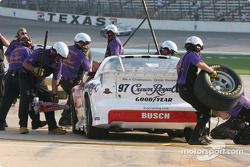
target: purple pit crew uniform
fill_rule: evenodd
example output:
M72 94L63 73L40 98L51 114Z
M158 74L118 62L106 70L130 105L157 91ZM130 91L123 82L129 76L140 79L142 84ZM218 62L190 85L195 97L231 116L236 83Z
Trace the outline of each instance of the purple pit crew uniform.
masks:
M45 54L43 56L42 51L42 49L37 49L32 53L33 54L24 61L27 62L31 63L34 67L40 67L44 68L44 78L40 78L35 76L29 71L23 68L20 71L19 82L20 80L20 92L21 96L20 100L19 115L20 122L19 123L20 127L27 127L28 115L29 109L29 105L32 101L32 100L35 95L38 96L41 101L52 102L52 96L44 82L43 82L45 77L47 77L51 74L53 74L53 79L57 79L56 80L60 78L61 68L61 61L58 62L52 61L50 53L52 53L50 49L45 50ZM57 124L55 119L55 115L54 111L50 111L52 112L46 112L45 114L46 122L47 120L49 130L57 128Z
M18 46L17 48L12 51L9 57L9 68L6 75L6 85L3 100L0 106L0 127L2 126L7 116L9 110L12 104L19 95L20 94L19 75L19 71L22 67L22 64L24 60L32 54L32 50L30 48L23 46ZM39 114L36 118L34 113L30 113L30 117L32 118L32 125L37 125L40 123L39 116Z
M108 42L107 48L106 50L105 57L108 57L114 55L120 55L124 54L124 49L122 43L119 38L116 37L114 38L109 41Z
M83 50L78 49L76 45L68 46L69 50L69 54L67 58L68 59L63 60L62 64L62 68L61 77L60 83L65 92L69 95L68 96L67 104L70 105L71 94L71 90L74 86L78 84L81 79L82 79L84 72L88 72L90 70L90 66L88 58L82 51ZM62 111L62 116L59 121L59 125L63 126L64 125L70 125L71 123L71 110L70 109Z
M11 42L9 46L8 46L6 51L5 54L5 55L7 58L8 60L8 58L11 54L12 51L16 48L21 45L19 41L18 40L15 40L11 41Z
M202 61L201 57L195 52L191 51L188 51L180 60L177 65L177 70L178 76L177 83L180 97L187 102L192 105L192 107L196 109L197 111L197 123L196 128L199 129L199 134L202 134L205 128L206 123L208 123L210 116L210 109L201 103L197 97L195 96L193 88L197 75L198 69L199 68L195 65Z

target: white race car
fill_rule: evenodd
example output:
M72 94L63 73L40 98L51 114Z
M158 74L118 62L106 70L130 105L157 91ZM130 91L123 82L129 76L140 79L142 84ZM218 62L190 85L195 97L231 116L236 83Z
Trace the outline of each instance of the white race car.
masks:
M181 132L186 128L193 128L196 124L196 117L195 110L187 103L180 98L175 86L177 77L176 72L176 64L180 58L155 55L123 55L121 56L112 56L103 60L95 74L84 84L75 86L72 90L73 99L71 104L73 125L73 132L84 131L88 138L103 138L110 131L124 131L139 130L154 133L163 133L167 132L170 134Z

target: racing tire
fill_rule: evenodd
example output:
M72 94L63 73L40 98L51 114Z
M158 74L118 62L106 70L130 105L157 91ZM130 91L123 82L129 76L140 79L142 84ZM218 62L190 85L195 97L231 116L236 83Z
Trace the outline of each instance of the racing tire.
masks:
M209 108L220 111L223 111L228 110L232 108L236 105L239 100L240 97L243 93L243 88L242 81L239 75L230 68L223 65L214 65L210 67L214 68L216 72L217 70L217 79L213 81L210 80L210 77L208 73L202 70L197 77L197 78L194 85L194 92L197 97L200 101L203 104Z
M95 127L92 126L92 120L93 122L92 115L90 101L88 97L86 97L85 100L85 105L86 113L85 124L84 128L85 134L87 138L96 139L102 139L106 137L108 133L108 131L109 130Z
M75 134L80 134L81 131L76 129L76 124L78 121L78 119L76 114L73 98L71 94L70 105L70 106L72 121L72 132Z

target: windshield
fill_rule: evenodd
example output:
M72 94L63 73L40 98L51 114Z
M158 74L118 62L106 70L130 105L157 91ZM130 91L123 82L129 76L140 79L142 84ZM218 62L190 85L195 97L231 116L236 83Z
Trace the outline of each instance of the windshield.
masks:
M114 57L104 64L103 71L123 71L121 63L122 62L124 69L124 71L164 71L175 70L177 61L176 59L171 59L164 57L155 57L145 56L137 57L130 56L126 57L122 57L121 59L122 61L120 62L118 57Z

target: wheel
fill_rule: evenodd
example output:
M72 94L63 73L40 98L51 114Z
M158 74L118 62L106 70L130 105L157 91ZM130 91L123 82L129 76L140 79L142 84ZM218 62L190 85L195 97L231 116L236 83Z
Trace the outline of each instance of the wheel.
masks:
M80 132L81 131L76 129L76 124L78 121L77 115L75 110L74 101L72 96L71 94L70 101L70 107L72 119L72 132L76 134L79 134Z
M86 97L85 100L85 104L86 116L85 120L84 129L86 136L89 138L99 139L104 138L107 136L108 132L108 131L109 130L95 127L92 126L92 115L90 101L88 97Z
M198 76L195 82L194 89L195 94L201 102L209 108L216 110L222 111L230 109L234 107L237 103L239 99L243 92L243 87L241 79L238 74L237 74L230 68L223 65L214 65L210 67L214 68L217 72L218 76L217 80L211 81L208 73L204 71L201 71Z

